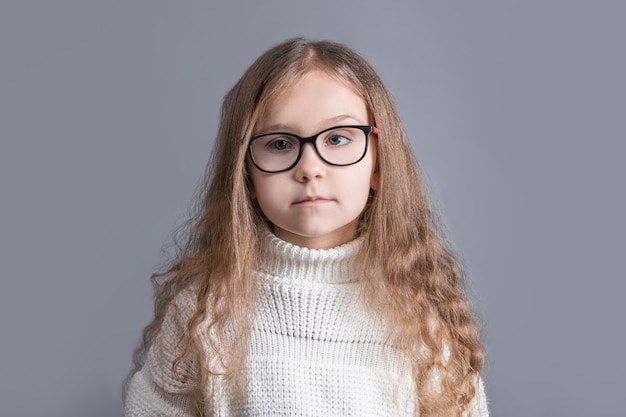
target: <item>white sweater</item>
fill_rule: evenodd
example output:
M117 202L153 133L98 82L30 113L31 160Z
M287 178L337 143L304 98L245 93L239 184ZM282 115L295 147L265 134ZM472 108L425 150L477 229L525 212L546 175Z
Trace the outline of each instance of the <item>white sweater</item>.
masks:
M354 259L360 243L358 239L342 246L326 250L315 250L298 247L283 241L268 233L263 256L263 264L255 278L259 280L256 319L252 329L246 367L248 386L246 400L237 402L222 400L206 411L206 415L229 416L412 416L416 410L414 387L407 361L385 343L386 332L383 321L365 308L359 296L358 278L355 274ZM133 378L130 384L125 405L125 416L195 416L188 396L192 386L163 374L155 363L154 349L161 347L166 361L176 357L176 344L181 332L170 317L166 317L162 329L148 355L146 364ZM472 417L483 417L489 415L481 383L473 405ZM213 399L207 398L207 403L214 403Z

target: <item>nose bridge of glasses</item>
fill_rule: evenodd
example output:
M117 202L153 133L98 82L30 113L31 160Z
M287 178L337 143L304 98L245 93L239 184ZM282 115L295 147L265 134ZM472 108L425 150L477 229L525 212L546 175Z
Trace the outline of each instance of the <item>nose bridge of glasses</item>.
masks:
M316 142L320 134L318 134L308 137L298 137L300 145L300 156L302 157L305 152L307 148L306 144L309 144L309 147L314 154L321 159L321 156Z
M300 164L302 160L313 157L319 161L324 162L323 158L322 158L316 145L315 144L314 140L310 141L303 141L301 144L300 155L299 159L296 163Z

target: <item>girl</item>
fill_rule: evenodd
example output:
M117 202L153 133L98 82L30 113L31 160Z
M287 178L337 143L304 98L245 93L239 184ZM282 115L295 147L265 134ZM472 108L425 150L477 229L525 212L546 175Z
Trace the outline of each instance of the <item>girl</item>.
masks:
M484 416L488 414L480 376L484 355L463 289L463 273L458 258L444 240L391 97L370 65L352 50L335 43L295 39L272 48L255 61L224 99L220 127L197 218L191 220L187 244L168 270L154 277L156 292L155 319L144 330L143 341L135 353L135 369L128 378L125 400L125 416L253 416L257 415L332 416Z

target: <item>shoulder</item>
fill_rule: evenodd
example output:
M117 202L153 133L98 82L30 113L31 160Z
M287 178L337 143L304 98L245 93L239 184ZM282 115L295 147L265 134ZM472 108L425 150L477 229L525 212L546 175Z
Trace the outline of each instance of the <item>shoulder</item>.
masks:
M195 400L200 384L199 371L196 365L195 355L189 354L187 347L187 333L188 324L197 309L195 292L191 289L186 289L179 292L166 307L161 325L147 353L146 360L142 367L134 374L129 382L124 402L124 415L134 417L175 415L188 416L196 415L195 408Z
M196 291L192 288L187 288L180 291L172 300L168 306L163 321L152 346L149 350L146 364L154 381L166 391L172 393L188 392L194 389L199 376L196 364L196 357L189 348L190 340L189 325L197 310Z
M470 404L470 417L488 417L489 415L487 398L485 393L484 386L482 378L478 377L476 387L476 392Z

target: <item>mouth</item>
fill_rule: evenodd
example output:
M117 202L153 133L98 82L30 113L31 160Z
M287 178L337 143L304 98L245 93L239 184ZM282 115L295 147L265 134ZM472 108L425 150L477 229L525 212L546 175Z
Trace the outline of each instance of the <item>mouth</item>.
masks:
M326 197L314 196L308 196L301 200L297 201L292 204L295 206L315 206L324 205L329 203L333 201L332 199L324 198Z

